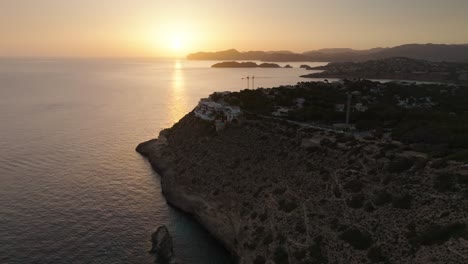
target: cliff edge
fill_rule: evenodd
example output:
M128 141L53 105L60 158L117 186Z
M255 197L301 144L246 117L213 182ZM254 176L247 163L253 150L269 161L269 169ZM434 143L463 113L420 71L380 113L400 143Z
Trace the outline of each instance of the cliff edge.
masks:
M468 171L465 164L454 162L443 164L420 153L412 152L402 143L358 138L351 135L302 128L286 122L254 116L247 117L241 124L228 124L224 130L216 132L213 123L197 118L192 111L171 128L161 132L159 138L140 144L136 150L148 158L153 168L161 175L162 189L169 203L191 214L235 255L241 263L465 263L468 256Z

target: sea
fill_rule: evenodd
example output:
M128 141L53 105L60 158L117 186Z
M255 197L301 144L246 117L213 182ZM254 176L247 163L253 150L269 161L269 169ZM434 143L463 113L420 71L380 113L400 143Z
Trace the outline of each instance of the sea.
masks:
M175 254L183 263L232 263L233 258L207 231L189 216L169 206L161 192L160 178L151 168L147 160L134 151L139 143L157 137L160 130L170 127L195 107L199 100L216 91L238 91L246 88L291 85L308 80L298 77L311 72L298 67L303 63L278 63L282 66L290 64L293 69L248 68L210 68L214 61L189 61L182 59L91 59L1 58L0 63L0 264L54 263L98 263L107 264L130 263L154 263L154 258L149 254L151 233L160 225L166 224L173 237ZM318 66L326 63L306 63L311 66ZM246 76L255 76L254 85L251 78L247 82Z

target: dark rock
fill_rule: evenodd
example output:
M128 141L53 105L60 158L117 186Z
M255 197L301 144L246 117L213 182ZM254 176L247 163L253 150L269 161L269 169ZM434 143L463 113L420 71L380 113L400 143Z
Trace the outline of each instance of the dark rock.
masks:
M284 66L284 68L294 68L292 66L288 64L289 65Z
M152 235L152 247L149 253L156 254L156 260L161 263L176 263L174 259L173 245L172 238L166 226L165 225L158 227L158 228Z
M155 142L157 142L157 139L153 139L146 142L141 143L137 146L136 151L142 155L146 157L148 157L151 151L152 151L152 147Z

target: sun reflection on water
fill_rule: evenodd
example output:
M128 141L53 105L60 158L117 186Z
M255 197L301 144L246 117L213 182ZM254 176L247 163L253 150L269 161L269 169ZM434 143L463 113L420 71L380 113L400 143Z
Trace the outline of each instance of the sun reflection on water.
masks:
M181 61L177 60L174 64L172 75L171 84L171 92L169 102L169 110L170 114L169 116L171 125L179 121L189 110L187 104L187 99L184 74L183 71L183 66Z

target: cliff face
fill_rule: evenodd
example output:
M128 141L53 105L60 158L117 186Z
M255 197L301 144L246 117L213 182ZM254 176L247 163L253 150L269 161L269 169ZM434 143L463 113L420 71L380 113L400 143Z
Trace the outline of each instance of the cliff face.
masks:
M190 113L173 127L161 132L159 139L140 144L136 150L146 156L155 170L161 175L163 192L169 203L191 214L244 263L463 263L468 255L466 223L468 208L467 168L458 163L440 164L420 154L407 151L407 147L399 144L356 139L350 136L306 130L286 123L252 117L241 124L229 126L218 134L210 123L200 120Z

